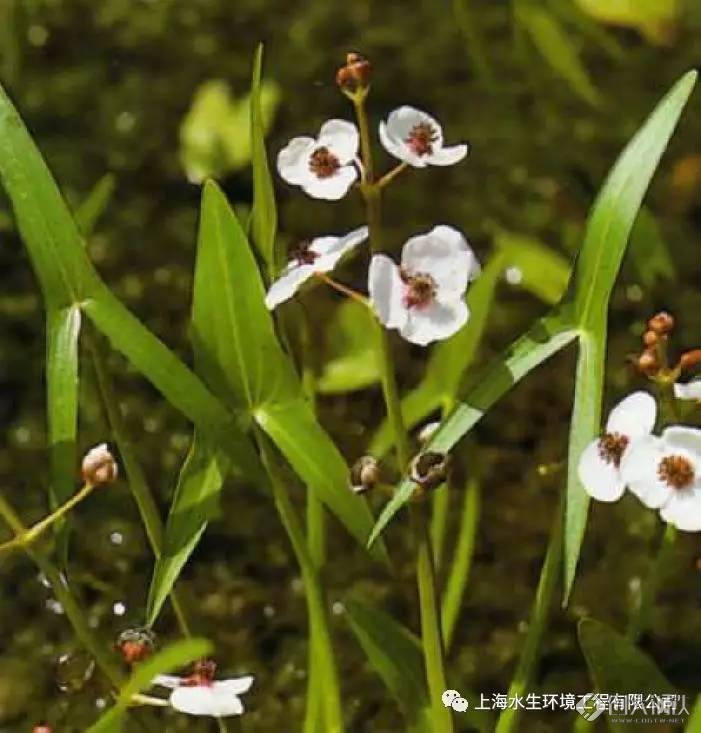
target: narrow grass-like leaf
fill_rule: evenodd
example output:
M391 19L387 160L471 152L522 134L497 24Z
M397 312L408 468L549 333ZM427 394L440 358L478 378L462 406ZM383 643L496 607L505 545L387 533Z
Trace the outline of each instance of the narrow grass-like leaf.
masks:
M607 315L610 297L619 271L629 237L651 179L672 134L696 81L697 72L687 72L662 100L622 153L601 190L590 214L584 241L574 271L570 296L574 304L576 320L581 330L581 343L568 455L568 478L565 523L564 602L569 598L586 524L589 499L578 479L576 467L583 448L598 433L603 386Z
M63 503L75 492L76 458L76 443L78 408L78 343L81 324L81 314L77 305L53 309L47 313L47 356L46 363L48 428L51 459L51 499L56 506Z
M213 648L211 643L204 639L196 639L192 638L175 642L138 665L122 688L114 705L106 712L88 729L88 733L118 733L122 730L124 714L131 703L132 697L140 693L151 685L152 680L158 675L169 673L211 654Z
M250 113L253 177L253 205L251 220L253 239L267 266L269 275L272 279L276 273L275 241L277 226L277 215L273 184L268 163L265 145L265 133L261 102L261 84L263 49L262 43L257 49L254 59L251 94Z
M116 180L113 174L107 173L99 179L87 196L81 203L75 212L75 221L81 233L87 237L93 230L97 222L103 214L111 199L115 189Z
M558 308L536 322L529 331L514 342L505 353L475 379L472 387L449 416L426 446L426 450L447 452L479 421L489 407L534 368L570 343L577 335L577 330L572 327L570 319ZM376 539L399 509L404 505L414 491L415 485L406 478L400 485L392 498L385 506L372 531L370 544Z

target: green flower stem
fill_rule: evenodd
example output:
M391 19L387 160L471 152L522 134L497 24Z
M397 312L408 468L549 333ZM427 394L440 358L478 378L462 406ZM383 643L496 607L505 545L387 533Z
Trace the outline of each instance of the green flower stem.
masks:
M417 580L421 620L421 635L429 693L431 700L431 715L435 733L453 733L452 712L442 704L441 697L446 688L443 641L434 563L434 558L425 506L421 503L413 503L409 508L416 547ZM396 382L394 362L387 331L378 324L377 346L383 395L389 422L392 428L399 467L403 473L408 470L410 459L410 445L401 410L401 405ZM373 179L372 153L364 95L353 99L357 117L364 171L361 191L365 200L371 252L382 252L381 188Z
M447 484L432 494L431 501L432 508L430 524L431 538L432 545L434 552L434 563L437 571L440 571L442 563L445 545L445 540L450 504L451 494L449 484Z
M446 650L450 649L464 594L469 578L474 551L476 532L479 521L480 509L480 497L481 491L479 481L474 478L469 481L466 489L457 543L444 593L441 613L444 645ZM446 492L447 487L441 490Z
M314 662L316 666L315 675L318 684L323 684L323 700L325 720L324 730L328 733L341 733L344 729L339 683L328 624L328 616L325 599L316 568L311 558L300 520L288 494L286 485L278 467L276 458L268 444L266 436L256 428L256 439L264 465L269 477L276 506L291 543L302 573L309 615L310 637L315 653ZM308 702L312 703L317 699L317 694L308 696Z
M562 539L563 507L559 506L543 564L529 621L528 629L516 670L508 691L508 697L524 696L528 691L540 654L540 647L548 623L554 595L559 578L562 553ZM495 733L511 733L517 729L520 711L517 707L504 710L498 718Z
M89 495L95 487L91 484L86 484L67 501L52 513L23 532L17 535L11 540L0 545L0 555L15 549L21 549L37 540L51 525L64 516L72 509Z
M29 546L24 546L24 550L40 569L50 584L55 595L62 607L80 642L95 660L98 666L117 692L124 681L119 669L106 651L104 646L95 637L87 622L83 611L74 597L64 577L48 558ZM25 534L27 530L18 515L4 497L0 493L0 514L8 525L17 536Z
M100 347L91 335L86 334L88 346L91 354L99 391L101 396L108 422L114 435L127 476L130 490L136 502L151 547L156 560L162 556L164 543L164 527L158 508L139 461L124 420L121 414L113 382ZM170 593L170 600L179 627L183 636L191 636L190 626L178 593L173 587Z

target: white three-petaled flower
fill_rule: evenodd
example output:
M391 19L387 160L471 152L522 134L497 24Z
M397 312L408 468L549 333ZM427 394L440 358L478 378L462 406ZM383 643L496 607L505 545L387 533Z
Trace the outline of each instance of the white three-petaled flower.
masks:
M172 707L181 712L197 716L205 716L224 717L240 715L244 712L244 706L239 696L249 691L253 683L253 676L246 676L224 680L210 680L203 679L197 683L193 683L190 678L184 678L167 675L159 675L153 680L153 684L172 689L169 702Z
M701 531L701 430L682 426L671 426L664 430L661 437L650 435L635 442L623 460L621 467L622 476L631 491L648 507L658 509L663 520L684 531Z
M474 253L460 232L446 225L439 225L426 234L410 238L403 247L400 268L386 255L376 254L371 260L368 286L371 302L380 321L385 327L398 330L405 339L415 344L426 345L433 341L445 339L457 332L467 321L470 313L463 299L468 283L479 274L480 268Z
M458 163L467 155L468 145L462 144L444 148L442 128L434 118L424 112L409 106L403 106L391 112L386 123L380 122L379 134L382 145L391 155L415 167L424 167L428 165L446 166Z
M359 138L357 128L352 123L338 119L333 119L324 123L317 138L299 137L292 139L285 148L280 151L277 158L277 167L282 178L291 184L300 186L307 194L315 198L330 200L337 200L343 197L359 175L354 163L358 155Z
M639 391L631 394L621 401L609 414L604 435L590 443L583 452L579 460L578 469L579 478L586 491L597 500L610 502L618 500L622 495L626 486L621 469L622 464L636 441L649 435L653 430L656 418L656 402L648 392Z
M292 297L302 284L316 273L331 272L342 257L368 237L368 229L365 225L341 237L331 236L326 236L313 239L310 243L299 248L295 255L294 259L290 260L279 277L270 287L265 299L266 306L271 310L281 303Z
M697 379L687 383L674 383L674 394L677 399L682 400L692 400L701 401L701 379Z

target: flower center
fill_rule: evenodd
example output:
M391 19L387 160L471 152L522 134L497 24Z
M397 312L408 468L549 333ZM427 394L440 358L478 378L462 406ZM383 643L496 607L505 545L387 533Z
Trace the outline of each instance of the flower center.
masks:
M327 147L323 146L318 148L311 154L309 162L309 168L311 172L315 174L318 178L323 179L327 178L335 174L337 170L341 167L339 160Z
M599 456L606 462L613 465L619 469L622 456L629 442L629 437L615 432L613 433L605 433L599 441L598 448Z
M307 241L302 241L295 249L291 250L291 255L292 259L296 260L299 266L313 264L320 255L316 252L310 249L311 243Z
M689 459L680 455L670 455L664 457L660 462L658 469L658 474L659 478L673 488L679 490L687 488L693 483L695 476L694 467Z
M196 687L201 686L208 687L212 686L216 671L216 663L211 660L199 660L194 666L193 673L181 681L181 686L190 687Z
M434 127L428 122L422 122L413 126L408 136L405 140L406 145L410 148L413 153L420 156L433 154L433 144L438 138L438 134Z
M405 293L403 299L405 307L410 308L422 308L430 304L435 299L437 288L435 280L429 275L425 273L410 274L406 269L400 268L400 276L405 285Z

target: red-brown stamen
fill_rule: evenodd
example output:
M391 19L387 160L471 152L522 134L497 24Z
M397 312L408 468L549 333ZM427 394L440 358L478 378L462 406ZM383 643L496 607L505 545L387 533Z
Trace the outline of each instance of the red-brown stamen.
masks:
M612 433L605 433L600 439L598 445L598 451L599 455L606 463L613 464L616 468L620 467L622 456L629 442L629 438L619 433L614 432Z
M298 265L309 265L313 264L320 254L310 249L311 243L307 241L303 241L295 248L290 252L292 259L296 260Z
M410 274L406 269L400 268L400 276L405 285L405 293L403 299L405 307L410 308L422 308L432 303L436 296L437 286L435 280L429 275L425 273Z
M681 455L670 455L664 457L660 462L658 469L658 474L659 478L673 488L679 490L687 488L694 482L695 476L694 467L689 459Z
M181 681L181 686L190 687L203 686L207 687L212 686L216 671L216 663L211 660L199 660L194 666L193 673Z
M337 170L341 167L338 157L331 152L327 147L323 146L316 149L310 157L309 164L309 168L318 178L323 179L330 177L335 174Z
M415 124L404 141L412 152L418 156L429 155L433 153L433 144L438 138L438 133L434 126L427 122L423 122Z

